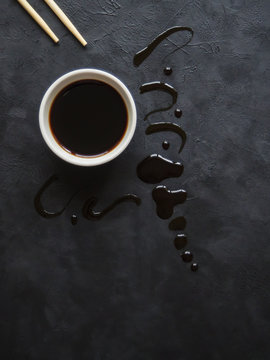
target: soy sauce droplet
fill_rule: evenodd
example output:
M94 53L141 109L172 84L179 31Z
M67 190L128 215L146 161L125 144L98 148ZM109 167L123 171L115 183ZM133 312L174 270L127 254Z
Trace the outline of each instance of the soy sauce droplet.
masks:
M182 110L181 110L178 108L177 108L174 113L175 115L175 117L180 118L182 115Z
M171 75L173 70L172 69L171 67L165 67L164 70L163 69L165 75Z
M163 141L162 145L163 149L168 150L170 146L170 143L169 142L165 140L166 141Z
M197 263L192 263L191 266L191 271L195 272L196 271L197 271L199 267Z
M140 179L144 182L154 184L159 183L163 180L172 177L180 177L183 171L184 167L182 163L178 162L174 162L161 156L157 154L152 154L139 163L137 167L137 174Z
M172 220L169 224L169 229L172 230L184 230L186 226L186 220L183 216L179 216Z
M193 258L193 254L188 250L186 250L181 256L183 261L186 262L191 262Z
M72 225L76 225L78 223L78 219L77 215L73 214L71 217L71 221Z
M178 250L180 250L184 248L187 244L187 236L184 234L178 234L175 239L174 242L175 248Z

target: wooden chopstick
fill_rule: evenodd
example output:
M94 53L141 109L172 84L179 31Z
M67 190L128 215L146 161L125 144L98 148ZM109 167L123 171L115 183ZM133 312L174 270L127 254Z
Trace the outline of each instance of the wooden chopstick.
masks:
M58 37L57 37L48 25L42 18L33 8L27 1L28 0L17 0L20 4L29 14L38 24L52 39L55 43L58 43L59 41Z
M76 28L65 14L61 9L55 2L54 0L44 0L47 4L58 17L68 29L77 39L83 46L86 46L87 44L86 40L85 40Z

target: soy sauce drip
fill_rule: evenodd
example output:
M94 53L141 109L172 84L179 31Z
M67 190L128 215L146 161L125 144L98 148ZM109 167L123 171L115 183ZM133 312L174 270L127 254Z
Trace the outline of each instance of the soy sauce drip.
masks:
M163 71L166 76L167 74L167 76L172 74L173 71L171 67L165 67Z
M181 256L183 261L186 262L191 262L193 259L193 254L188 250L184 251Z
M72 225L77 225L78 221L78 219L77 215L73 214L71 217L71 221Z
M176 103L178 95L178 92L170 85L166 83L158 81L147 83L146 83L141 86L140 89L140 93L142 94L146 92L157 90L166 92L172 96L172 101L171 105L168 106L163 108L159 108L152 111L145 115L144 120L146 120L150 115L155 113L158 112L165 111L171 109L174 104Z
M179 162L174 162L161 156L162 155L152 154L146 158L140 163L138 164L137 169L137 175L143 182L154 184L158 183L167 178L174 177L180 177L183 171L183 165Z
M77 192L71 196L71 197L60 211L54 211L56 212L46 210L42 204L41 199L41 197L47 188L54 182L58 180L58 178L55 174L48 179L40 189L36 195L34 199L34 205L37 212L43 217L48 219L56 217L61 215L65 210L74 197L77 193Z
M173 191L169 190L168 190L166 186L161 185L156 187L152 190L152 195L153 199L156 203L156 208L157 214L160 218L165 219L166 219L170 218L173 213L174 207L175 206L182 203L186 201L187 195L186 191L182 189Z
M184 230L186 226L186 220L183 216L179 216L172 220L171 221L169 224L169 229L172 230Z
M182 114L182 110L181 110L178 108L177 108L174 113L175 115L175 117L180 118L181 118Z
M186 134L184 130L177 124L169 122L157 122L159 123L154 123L148 126L145 132L147 135L158 132L165 131L170 131L174 132L180 136L182 140L181 147L180 145L179 153L182 151L185 145L186 141Z
M191 266L191 271L196 272L198 269L199 268L198 263L192 263Z
M187 236L184 234L179 234L175 237L174 244L176 249L179 250L183 249L187 244L188 240L187 242Z
M141 200L137 195L133 194L126 194L117 199L111 204L103 210L101 211L97 211L93 209L96 205L98 201L98 199L94 197L89 198L84 204L82 211L83 216L89 220L99 220L118 205L118 204L129 201L129 202L133 202L137 205L139 206L141 204Z
M170 28L160 34L148 45L143 49L136 53L133 59L133 62L135 66L139 66L153 51L160 43L173 33L181 31L188 31L191 35L191 36L188 40L182 47L186 45L192 40L194 33L191 27L176 26L171 28Z
M170 146L170 143L166 140L164 140L162 144L162 146L164 150L168 150Z

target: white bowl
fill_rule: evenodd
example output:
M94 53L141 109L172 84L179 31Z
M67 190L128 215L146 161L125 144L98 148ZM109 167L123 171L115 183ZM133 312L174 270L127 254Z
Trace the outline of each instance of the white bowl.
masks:
M39 113L39 123L41 132L44 139L49 148L60 158L72 164L82 166L94 166L103 164L112 160L121 154L129 144L134 134L137 120L137 116L135 104L132 95L124 84L116 77L107 72L95 69L80 69L67 73L58 79L49 87L44 96L41 103ZM107 153L94 157L81 157L72 154L59 145L55 139L51 131L49 121L50 109L53 102L57 95L66 87L70 84L82 80L96 80L101 81L113 87L121 96L127 108L128 122L126 131L123 137L117 146Z

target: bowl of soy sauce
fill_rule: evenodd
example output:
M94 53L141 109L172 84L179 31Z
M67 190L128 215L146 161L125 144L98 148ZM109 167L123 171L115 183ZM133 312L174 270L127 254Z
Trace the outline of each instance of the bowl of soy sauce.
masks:
M47 90L41 102L39 113L39 122L42 135L47 145L58 157L72 164L80 166L95 166L103 164L112 160L121 154L129 144L134 134L137 120L136 107L132 95L126 86L115 76L105 71L94 69L80 69L68 73L56 80Z

